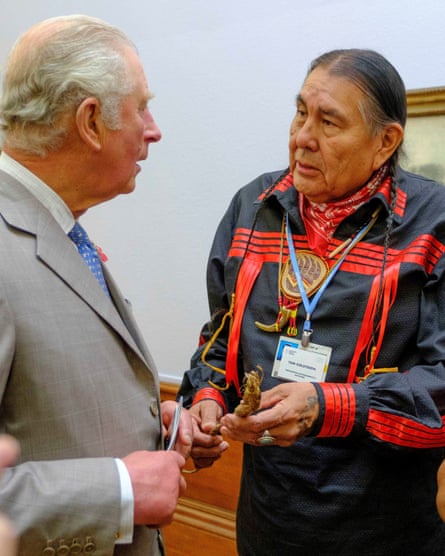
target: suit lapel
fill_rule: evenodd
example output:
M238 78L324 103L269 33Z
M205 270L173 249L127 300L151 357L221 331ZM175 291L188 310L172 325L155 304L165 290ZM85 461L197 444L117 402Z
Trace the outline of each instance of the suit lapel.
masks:
M37 256L74 290L77 294L117 332L143 360L147 360L139 344L139 337L132 335L133 330L127 326L128 316L127 311L121 313L119 309L124 307L120 293L114 283L110 284L110 293L115 304L111 302L88 267L82 259L71 241L63 232L50 215L42 212L38 224L36 237L37 247L36 252ZM109 273L104 269L105 277L109 280Z
M140 350L151 369L155 369L155 364L148 349L133 315L130 301L124 297L106 266L103 265L103 272L111 295L121 318Z
M123 298L113 279L105 268L104 273L110 286L110 291L114 304L106 295L70 240L48 211L18 182L8 175L2 172L2 182L6 183L5 196L2 196L0 210L3 217L9 225L24 233L33 234L36 239L36 256L87 303L90 307L108 323L153 371L155 366L134 322Z

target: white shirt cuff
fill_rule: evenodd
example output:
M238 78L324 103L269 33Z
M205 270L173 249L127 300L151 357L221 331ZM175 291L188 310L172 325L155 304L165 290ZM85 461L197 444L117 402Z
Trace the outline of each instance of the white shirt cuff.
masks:
M130 544L133 540L134 517L133 513L134 503L133 491L130 477L127 469L122 460L116 458L115 460L120 478L121 498L121 511L120 528L116 535L116 544Z

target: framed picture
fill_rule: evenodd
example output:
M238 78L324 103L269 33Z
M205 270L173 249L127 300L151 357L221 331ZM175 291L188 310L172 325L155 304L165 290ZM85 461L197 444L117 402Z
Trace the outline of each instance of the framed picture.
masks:
M404 143L404 154L400 161L402 167L408 170L431 178L445 184L445 87L411 90L407 92L408 115Z

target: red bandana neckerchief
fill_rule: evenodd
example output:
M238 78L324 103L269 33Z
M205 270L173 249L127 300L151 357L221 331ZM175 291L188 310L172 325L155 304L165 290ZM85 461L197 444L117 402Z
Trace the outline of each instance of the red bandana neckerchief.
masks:
M375 172L367 183L352 195L339 201L327 203L316 203L308 201L303 195L299 195L299 205L300 211L306 230L309 247L313 252L322 257L326 257L329 242L338 226L346 217L352 214L362 205L378 192L382 192L389 204L390 198L390 193L391 179L389 176L389 165L385 164L380 169Z

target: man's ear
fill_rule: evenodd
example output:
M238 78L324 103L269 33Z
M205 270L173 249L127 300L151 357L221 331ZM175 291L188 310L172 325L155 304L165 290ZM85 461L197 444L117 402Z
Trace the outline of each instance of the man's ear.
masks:
M100 113L100 104L99 100L93 97L88 97L82 101L76 112L76 124L80 139L92 149L96 151L100 151L102 147L102 142L104 126Z
M379 134L381 142L380 143L379 148L375 155L374 166L375 170L381 167L386 161L390 159L403 140L404 134L403 127L398 123L394 122L384 127Z

